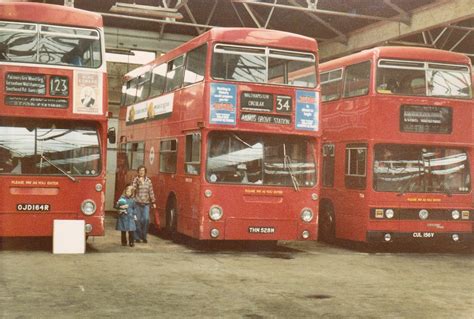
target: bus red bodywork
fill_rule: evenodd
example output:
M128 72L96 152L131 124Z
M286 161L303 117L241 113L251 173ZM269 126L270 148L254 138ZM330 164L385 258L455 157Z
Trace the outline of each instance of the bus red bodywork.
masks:
M104 236L105 187L107 135L107 84L102 17L97 14L68 7L35 3L8 3L0 5L0 198L0 236L6 237L25 236L53 236L53 220L85 220L87 236ZM78 67L69 58L68 52L82 44Z
M199 239L252 240L287 240L304 239L317 239L317 216L306 222L301 219L302 210L307 209L317 213L318 201L318 187L316 183L315 152L310 149L319 142L319 96L316 87L316 42L312 39L283 32L263 30L230 28L226 29L213 29L164 55L152 63L130 73L124 80L129 84L134 77L167 62L169 71L171 61L176 61L182 55L202 46L207 46L203 58L204 72L200 81L174 90L160 98L171 97L172 111L164 119L147 121L139 124L130 123L130 113L136 111L133 105L121 108L119 134L122 147L118 159L117 196L123 189L125 184L131 180L138 164L145 164L155 187L158 208L152 215L151 220L161 228ZM264 181L257 180L253 183L239 183L231 179L238 174L237 168L232 177L223 177L223 183L218 182L222 175L209 173L210 168L219 166L217 158L207 157L211 143L220 138L231 144L235 143L242 147L242 152L225 154L228 158L257 156L252 151L265 143L279 136L305 144L301 148L309 147L303 157L314 158L307 163L315 177L305 185L263 185ZM258 50L262 47L276 49L284 55L286 50L299 50L315 58L308 70L314 77L314 86L310 88L219 80L211 77L212 52L218 43L223 51L238 45L240 50ZM312 97L307 107L316 113L313 124L317 126L308 130L295 130L296 91L301 91L302 99ZM265 106L269 109L248 111L245 119L249 121L260 119L261 123L243 122L242 95L245 91L255 107ZM217 118L212 115L210 104L216 113L234 108L235 124L229 125L215 122ZM278 96L283 104L282 96L291 99L292 112L280 117L275 110ZM175 171L159 172L167 169L165 162L170 151L176 151ZM186 142L197 139L195 158L187 159ZM214 222L209 216L209 211L214 206L224 212L222 217ZM250 159L248 164L233 165L250 171ZM229 93L231 101L218 99ZM284 125L274 123L281 119L287 121ZM299 148L293 145L293 151L302 153ZM143 156L133 151L141 148ZM140 161L131 164L135 155ZM196 168L196 172L188 170L187 166ZM298 71L302 77L307 69ZM219 172L226 175L223 169Z
M320 210L320 236L330 240L337 238L366 242L392 242L402 240L445 240L449 242L472 242L473 198L472 181L473 171L473 108L470 59L460 54L433 49L405 47L379 47L321 64L323 149L326 154L323 160L323 180ZM382 78L391 74L400 78L409 76L409 89L397 81L384 84ZM384 161L394 168L380 168L377 163L382 163L381 151L384 147L388 149L386 155L395 159ZM357 162L349 159L360 156L360 176L357 176ZM364 62L371 65L366 68L368 78L361 75ZM460 90L455 93L448 93L452 86ZM424 72L431 77L423 81ZM448 76L441 79L445 69ZM418 159L411 153L419 152ZM384 181L390 184L382 186ZM443 181L436 182L437 177Z

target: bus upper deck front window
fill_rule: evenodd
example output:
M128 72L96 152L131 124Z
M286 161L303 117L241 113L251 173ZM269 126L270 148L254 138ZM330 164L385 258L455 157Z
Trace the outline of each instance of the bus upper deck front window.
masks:
M87 68L98 68L102 63L101 48L99 32L97 30L22 23L8 22L0 21L0 61L32 63L75 66Z
M77 125L71 122L33 120L0 120L0 123L0 169L0 174L27 175L60 175L83 176L97 176L101 170L101 157L97 127L92 124L88 125Z
M212 61L212 76L214 79L257 83L266 83L293 86L314 88L316 85L316 78L315 57L312 53L284 50L280 50L261 47L248 47L244 46L219 44L215 46Z
M469 68L466 66L434 63L383 59L379 61L377 72L377 93L386 94L425 96L447 97L454 98L465 98L467 99L472 97L472 86Z

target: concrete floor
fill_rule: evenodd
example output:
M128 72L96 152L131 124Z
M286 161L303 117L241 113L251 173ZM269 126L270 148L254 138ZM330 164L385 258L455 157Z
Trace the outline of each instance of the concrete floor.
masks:
M0 248L0 318L213 318L470 318L474 318L474 256L471 251L448 252L444 249L424 249L398 250L380 253L368 253L346 247L331 246L315 242L283 242L274 250L266 250L257 246L244 246L238 243L227 243L214 248L204 244L182 242L178 244L151 234L148 244L138 244L133 248L120 246L119 232L114 231L114 218L107 216L107 236L89 240L86 255L52 255L50 240L26 239L3 239Z

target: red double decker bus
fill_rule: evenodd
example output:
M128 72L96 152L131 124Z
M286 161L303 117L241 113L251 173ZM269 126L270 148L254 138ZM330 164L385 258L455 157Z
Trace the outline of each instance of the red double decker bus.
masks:
M0 3L0 199L0 236L52 236L54 219L85 220L87 235L100 236L104 234L104 190L107 129L107 109L106 70L102 16L81 10L60 6L35 3Z
M384 243L405 240L445 240L449 242L467 243L472 240L473 202L472 180L473 134L473 107L470 59L463 55L435 49L408 47L381 47L368 50L329 62L321 64L323 147L323 166L320 211L320 237L329 241L338 238L371 243Z
M317 87L317 44L313 39L284 32L242 28L215 28L160 57L153 62L126 75L119 130L120 140L118 192L130 181L139 165L146 165L157 195L157 208L150 220L171 233L177 232L198 239L235 240L280 240L315 239L317 235L317 216L318 199L316 149L319 135L319 93Z

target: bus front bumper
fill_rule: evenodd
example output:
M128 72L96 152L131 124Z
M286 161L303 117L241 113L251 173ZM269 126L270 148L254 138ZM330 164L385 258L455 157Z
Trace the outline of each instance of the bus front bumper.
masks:
M473 244L474 236L473 232L422 232L424 231L416 232L404 232L382 231L368 231L366 234L366 240L370 243L380 243L403 242L419 242L419 241L428 243L432 242L441 243L446 243Z

